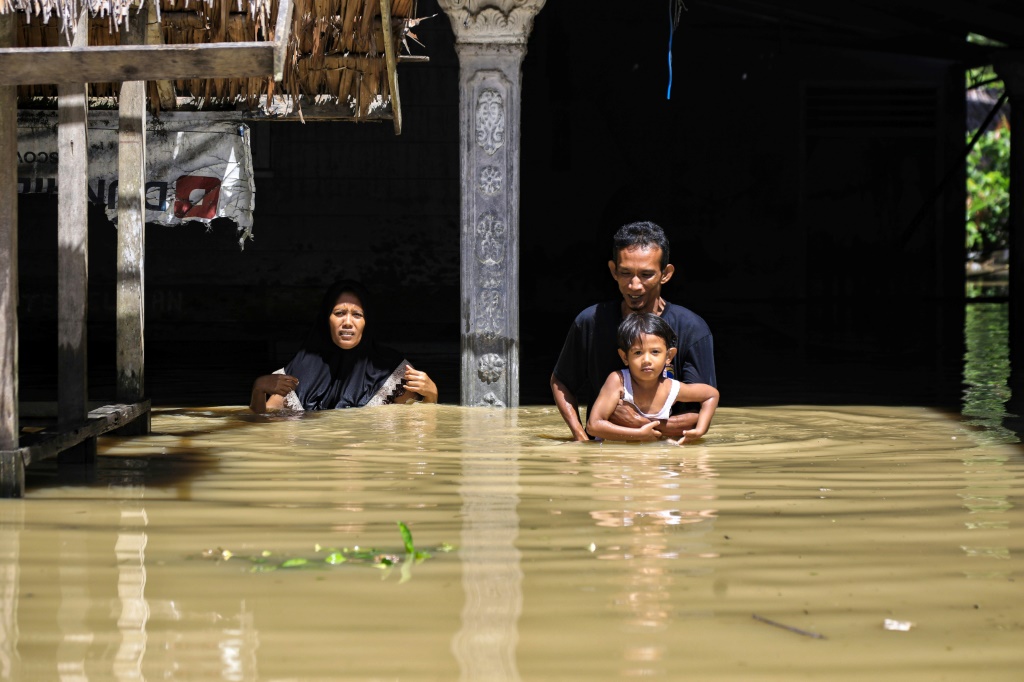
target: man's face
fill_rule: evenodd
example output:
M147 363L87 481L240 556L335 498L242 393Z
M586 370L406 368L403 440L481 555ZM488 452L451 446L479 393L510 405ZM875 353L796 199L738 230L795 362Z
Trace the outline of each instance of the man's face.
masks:
M608 261L610 272L617 282L627 308L631 312L661 312L657 309L662 285L670 280L675 268L668 263L662 271L661 262L662 249L656 246L636 247L619 250L618 262Z

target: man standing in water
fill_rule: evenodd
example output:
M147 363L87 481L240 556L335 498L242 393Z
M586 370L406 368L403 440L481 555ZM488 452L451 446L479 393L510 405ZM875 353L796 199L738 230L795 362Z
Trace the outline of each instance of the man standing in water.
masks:
M581 399L589 408L609 374L623 367L617 352L617 328L622 319L634 312L649 312L660 316L669 323L676 336L677 353L672 365L665 370L684 383L704 383L717 387L714 363L712 334L704 320L690 310L667 302L661 296L661 287L670 280L675 269L669 262L669 242L660 226L646 221L626 224L617 231L613 238L612 260L608 262L609 269L617 284L622 297L595 305L582 311L573 322L550 379L554 402L577 442L590 439L578 414ZM678 439L684 430L694 428L698 417L695 406L677 404L672 416L655 429L662 435ZM638 427L650 421L621 402L609 421L623 426Z

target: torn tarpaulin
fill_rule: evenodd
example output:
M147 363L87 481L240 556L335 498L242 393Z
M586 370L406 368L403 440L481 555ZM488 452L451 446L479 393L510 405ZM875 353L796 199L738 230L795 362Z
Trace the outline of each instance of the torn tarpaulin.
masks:
M147 121L146 144L146 222L173 225L188 221L209 222L216 218L228 218L237 224L240 245L251 239L255 193L248 126L242 123L176 115L167 119ZM48 111L21 111L18 115L18 193L55 193L57 189L57 113ZM116 223L117 215L118 122L116 112L90 111L87 133L89 148L89 199L104 205L107 216Z

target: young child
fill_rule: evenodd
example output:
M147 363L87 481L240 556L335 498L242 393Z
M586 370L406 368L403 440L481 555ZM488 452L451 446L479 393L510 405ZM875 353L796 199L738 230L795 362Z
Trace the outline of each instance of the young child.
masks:
M674 359L677 349L671 345L675 335L667 322L653 313L634 313L624 319L618 328L619 355L628 368L610 374L589 411L587 430L593 436L608 440L637 441L652 441L661 438L660 421L669 418L674 402L701 402L696 428L682 432L683 436L675 442L680 445L697 440L707 432L719 400L719 390L707 384L685 384L664 376L665 367ZM619 426L608 421L620 399L635 406L639 412L653 421L638 428Z

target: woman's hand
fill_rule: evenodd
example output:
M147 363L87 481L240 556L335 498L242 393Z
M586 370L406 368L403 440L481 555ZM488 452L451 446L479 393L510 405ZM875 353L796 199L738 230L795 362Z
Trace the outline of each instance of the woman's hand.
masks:
M411 365L406 368L404 376L406 392L412 392L421 395L424 402L431 403L437 403L438 394L436 385L426 372L414 369Z
M265 413L270 408L280 408L283 404L283 397L295 389L299 383L297 377L281 374L271 374L258 377L254 382L249 406L252 411L259 414ZM266 399L269 394L271 396L270 400Z
M266 394L284 396L295 390L299 382L297 378L293 376L281 374L271 374L258 377L254 383L253 391L259 390Z

